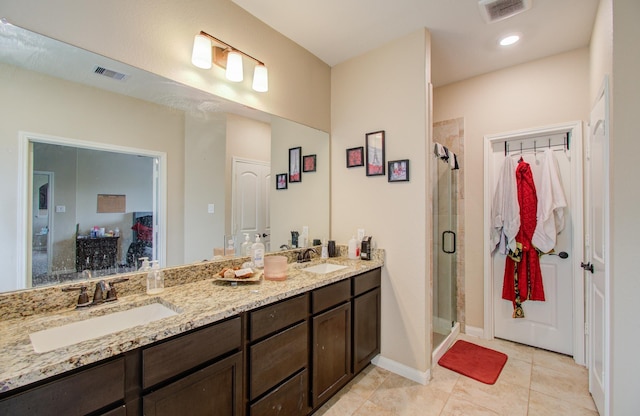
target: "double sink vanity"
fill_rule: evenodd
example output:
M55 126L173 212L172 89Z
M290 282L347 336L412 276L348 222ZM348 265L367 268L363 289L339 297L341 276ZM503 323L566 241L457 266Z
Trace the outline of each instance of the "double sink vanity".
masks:
M145 295L143 273L130 274L129 280L118 284L119 300L83 309L73 309L77 293L62 292L59 288L45 288L3 295L0 299L0 356L0 414L131 415L307 415L316 410L366 366L380 350L380 280L384 251L375 249L372 261L352 260L340 257L300 264L292 262L296 251L290 252L287 279L283 281L259 281L233 284L213 277L222 268L241 264L243 258L165 269L166 290L158 295ZM18 317L7 312L13 302L15 309L24 308Z

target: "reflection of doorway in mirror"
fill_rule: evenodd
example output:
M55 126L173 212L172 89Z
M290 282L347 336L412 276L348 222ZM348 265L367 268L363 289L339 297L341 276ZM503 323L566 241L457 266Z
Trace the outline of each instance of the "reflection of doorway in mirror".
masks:
M165 205L160 198L165 198L160 191L165 185L166 157L164 153L26 133L20 136L25 150L20 172L28 172L31 177L22 179L26 205L19 212L24 215L24 233L17 243L18 250L23 246L23 255L18 262L22 269L16 289L62 283L80 279L82 270L87 269L96 277L131 271L136 265L127 263L127 254L134 241L133 212L150 211L154 230L151 241L147 243L152 252L150 256L164 264L165 252L164 212L159 209ZM100 213L97 207L98 193L107 192L128 195L125 213ZM78 243L90 241L101 250L90 258L78 258ZM41 179L42 172L51 174L48 180ZM96 227L101 235L91 234Z
M51 270L51 257L49 254L51 251L50 231L52 227L53 216L49 215L49 211L52 207L53 195L53 182L54 172L34 171L32 177L32 199L30 216L32 223L32 275L35 280L42 276L46 276Z
M234 181L232 187L232 229L237 241L244 241L244 234L248 234L251 242L255 242L255 235L259 234L262 242L265 246L266 251L270 251L270 237L271 231L269 211L269 198L271 187L270 163L259 161L237 158L233 158Z

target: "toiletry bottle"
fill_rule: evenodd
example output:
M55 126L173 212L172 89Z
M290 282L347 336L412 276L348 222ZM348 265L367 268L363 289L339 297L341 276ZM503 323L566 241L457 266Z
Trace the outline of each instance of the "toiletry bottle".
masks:
M160 270L159 264L157 260L153 260L155 261L151 261L152 265L147 275L147 294L156 294L161 293L164 289L164 278L162 270Z
M329 257L328 246L326 241L323 241L321 251L321 258L324 259L328 258Z
M256 234L256 238L254 243L251 248L251 255L252 261L256 268L264 268L264 249L265 251L264 245L260 240L259 234Z
M348 243L348 258L351 259L356 259L358 258L357 251L357 245L358 245L357 241L354 236L352 236Z
M142 261L142 263L138 271L147 272L149 271L151 267L149 262L149 258L147 257L143 257L139 258L139 261Z
M309 233L308 226L303 226L301 235L300 240L300 248L307 248L309 245Z
M250 238L248 233L244 233L245 239L241 246L241 256L250 256L251 254L251 249L252 243L250 242Z
M227 246L225 249L225 256L235 256L235 254L234 241L231 239L229 239L227 245Z

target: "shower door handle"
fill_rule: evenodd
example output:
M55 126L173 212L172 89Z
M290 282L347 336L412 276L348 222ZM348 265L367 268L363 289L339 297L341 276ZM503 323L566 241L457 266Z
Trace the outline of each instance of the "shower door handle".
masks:
M444 231L442 234L442 248L443 252L448 254L452 254L456 252L456 233L452 231ZM453 247L452 250L446 250L445 245L446 235L450 233L453 238L452 242Z

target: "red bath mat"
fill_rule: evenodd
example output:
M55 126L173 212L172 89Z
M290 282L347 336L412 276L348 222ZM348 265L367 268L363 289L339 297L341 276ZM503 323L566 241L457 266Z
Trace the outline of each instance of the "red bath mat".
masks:
M507 355L500 352L461 340L458 340L442 357L437 363L441 366L487 384L494 384L497 380L507 360Z

